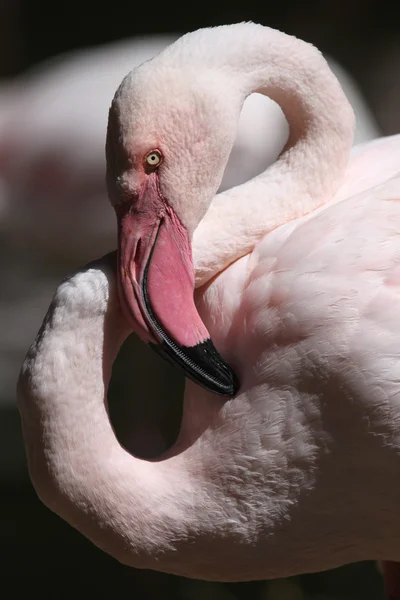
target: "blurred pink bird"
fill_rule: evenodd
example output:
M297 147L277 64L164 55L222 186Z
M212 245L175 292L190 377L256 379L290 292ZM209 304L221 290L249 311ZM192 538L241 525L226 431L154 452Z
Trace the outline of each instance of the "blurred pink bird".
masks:
M110 112L107 145L107 175L109 194L118 218L118 261L114 254L88 266L60 285L39 333L23 364L17 392L31 477L38 494L47 505L95 543L125 564L211 580L267 579L323 570L364 559L400 561L400 397L398 304L400 299L400 135L352 148L355 116L338 82L320 53L312 45L252 22L201 30L184 36L152 60L133 70L123 81L114 98ZM182 425L177 443L154 461L139 460L119 445L108 418L106 396L114 357L132 329L187 374ZM236 126L245 98L253 92L263 93L279 103L289 123L290 135L282 155L265 172L245 184L216 195L235 138Z
M89 260L114 248L116 241L110 207L106 199L104 145L108 110L115 90L124 75L135 66L151 58L176 39L172 34L148 37L140 37L52 59L20 77L0 91L0 233L11 245L41 252L42 258L56 262L58 258L72 262ZM275 161L287 140L288 126L281 110L273 101L259 94L253 94L245 101L239 122L236 141L224 173L221 190L238 185L259 174ZM330 60L331 66L341 82L356 113L358 122L356 141L363 141L379 136L379 131L354 82L336 62Z

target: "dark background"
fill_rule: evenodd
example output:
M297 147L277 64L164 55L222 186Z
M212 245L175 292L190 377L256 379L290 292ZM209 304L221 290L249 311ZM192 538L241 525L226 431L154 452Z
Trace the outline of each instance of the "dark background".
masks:
M68 2L38 2L26 0L2 0L0 7L0 75L11 75L55 54L136 35L164 33L182 33L205 26L252 20L280 29L314 43L324 52L335 58L355 76L375 113L384 133L399 130L400 115L398 109L400 92L398 78L393 82L399 63L399 38L400 4L396 2L373 0L289 0L278 2L269 0L241 2L235 1L218 3L211 0L185 3L174 0L166 2L125 2L121 0L105 3L72 0ZM383 101L389 93L393 98L389 104L395 108L389 110Z

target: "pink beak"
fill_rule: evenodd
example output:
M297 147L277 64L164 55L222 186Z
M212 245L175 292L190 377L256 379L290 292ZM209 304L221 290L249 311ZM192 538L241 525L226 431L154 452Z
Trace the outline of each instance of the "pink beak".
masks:
M203 387L222 395L234 396L238 386L235 374L217 352L195 306L193 295L194 287L194 273L190 240L186 230L173 210L164 200L158 189L157 175L149 175L138 197L132 202L117 209L119 228L118 274L118 289L121 303L125 316L137 334L158 352L184 370L185 374Z

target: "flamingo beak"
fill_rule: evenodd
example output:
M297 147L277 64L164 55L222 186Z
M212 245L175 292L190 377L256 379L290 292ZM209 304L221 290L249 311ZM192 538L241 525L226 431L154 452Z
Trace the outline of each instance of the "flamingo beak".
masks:
M121 305L126 318L136 333L162 356L182 369L185 375L212 392L226 396L234 396L238 387L236 376L216 350L195 306L193 294L194 290L194 273L190 240L186 230L173 210L160 195L155 175L148 178L137 198L129 205L117 209L119 237L118 246L118 289Z

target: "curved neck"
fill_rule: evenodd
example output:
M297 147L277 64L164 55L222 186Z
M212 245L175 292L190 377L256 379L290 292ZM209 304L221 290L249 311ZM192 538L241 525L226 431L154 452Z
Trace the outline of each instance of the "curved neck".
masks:
M75 276L60 286L36 339L26 357L18 384L18 405L21 416L30 476L37 492L43 502L99 546L124 562L134 562L136 566L153 564L155 556L163 556L166 561L171 545L171 532L180 533L185 523L184 515L185 499L190 493L189 479L186 475L184 458L177 456L165 461L150 462L134 458L119 445L108 416L106 396L114 358L128 333L115 299L108 300L108 284L114 286L101 270L90 269Z
M264 93L280 105L289 123L289 139L278 161L260 175L241 185L217 195L212 202L206 215L195 231L193 239L193 252L196 271L196 287L200 286L237 259L251 251L263 235L285 223L309 213L331 199L341 184L352 144L355 124L354 114L339 83L319 51L309 44L285 34L264 27L256 28L246 41L246 55L240 50L230 49L222 70L231 70L238 94L243 98L254 92Z

